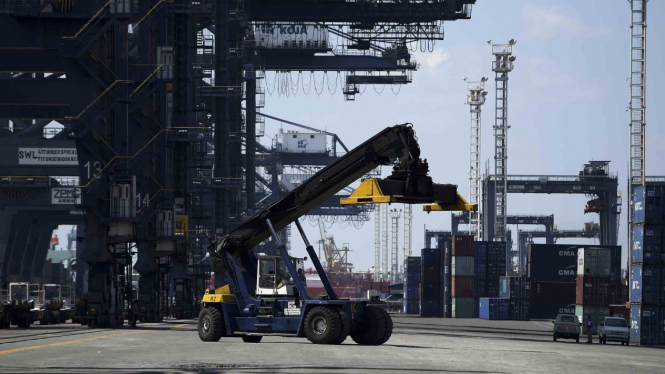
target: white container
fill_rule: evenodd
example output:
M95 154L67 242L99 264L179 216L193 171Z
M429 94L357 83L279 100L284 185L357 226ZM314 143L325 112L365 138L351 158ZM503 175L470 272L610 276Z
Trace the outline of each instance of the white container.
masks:
M279 133L278 137L282 152L291 153L327 153L326 134L318 133L287 132L285 133Z

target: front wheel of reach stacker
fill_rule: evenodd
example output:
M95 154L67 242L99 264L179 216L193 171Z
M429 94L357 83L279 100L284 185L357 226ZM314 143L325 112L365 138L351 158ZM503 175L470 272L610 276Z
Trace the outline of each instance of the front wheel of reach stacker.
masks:
M339 313L334 309L322 306L318 306L311 309L307 314L305 318L305 332L308 340L315 344L334 344L339 338L339 336L343 327Z
M392 334L393 326L392 320L389 314L384 310L380 308L368 306L365 309L364 323L356 330L350 334L352 338L357 344L364 345L380 345L385 343L389 339Z
M221 311L215 307L207 306L201 309L199 316L198 327L198 331L200 339L205 342L217 342L224 334L225 329L223 317Z

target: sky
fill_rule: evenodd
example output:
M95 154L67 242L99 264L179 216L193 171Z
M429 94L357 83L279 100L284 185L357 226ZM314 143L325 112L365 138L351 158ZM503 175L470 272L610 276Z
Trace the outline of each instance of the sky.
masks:
M430 174L435 182L457 184L462 196L469 197L469 108L465 105L467 92L463 79L476 80L487 76L487 103L483 106L482 167L493 158L492 117L494 110L494 74L491 70L492 55L488 40L501 44L514 39L515 70L510 74L509 95L508 175L576 175L589 160L610 160L611 171L619 174L623 200L619 240L625 251L627 240L627 179L629 132L627 107L629 98L630 7L626 0L477 0L471 19L445 23L445 40L437 42L432 52L416 53L414 57L421 65L413 75L413 83L401 87L397 94L391 88L369 87L353 101L344 101L340 88L332 95L327 88L318 96L312 88L307 96L300 89L297 95L279 95L279 89L267 94L264 113L335 133L352 149L385 127L408 122L413 123L421 149L421 156L429 160ZM658 120L665 115L665 109L659 105L665 99L658 88L665 85L665 74L660 67L665 65L664 24L655 21L665 15L665 2L650 1L648 11L646 114L646 175L665 175L665 166L657 161L665 156L665 131ZM557 229L582 229L584 222L598 222L598 214L583 215L586 197L573 195L526 195L510 194L508 200L508 214L554 214ZM340 243L349 243L352 251L348 257L358 271L374 266L374 223L372 218L359 229L334 225L327 230ZM450 230L450 213L424 213L419 206L413 206L413 253L418 256L424 245L424 228L435 230ZM261 142L267 145L282 125L278 122L266 120L266 135ZM305 247L293 229L292 256L306 257ZM305 221L304 226L310 241L314 243L321 237L318 228ZM577 239L558 242L587 244L592 242ZM535 226L521 226L520 229L543 229ZM400 229L400 258L401 262L402 234ZM57 234L64 238L64 227ZM272 76L268 74L268 83L273 84Z

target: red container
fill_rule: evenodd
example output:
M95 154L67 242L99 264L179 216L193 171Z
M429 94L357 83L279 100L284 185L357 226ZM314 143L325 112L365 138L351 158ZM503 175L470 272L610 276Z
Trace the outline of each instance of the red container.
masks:
M626 319L629 319L630 315L630 309L627 309L625 304L620 304L622 305L610 305L610 316L613 317L618 317Z
M475 297L475 286L474 277L452 277L452 297Z
M610 277L605 277L586 276L582 277L577 277L576 296L576 304L580 305L599 306L608 306L612 304L620 304L624 302L623 295L623 286L619 283L611 282Z
M530 287L530 300L533 302L566 302L571 304L575 302L576 296L576 282L536 282L532 281Z
M457 235L452 237L452 256L474 256L473 243L473 236L465 235Z

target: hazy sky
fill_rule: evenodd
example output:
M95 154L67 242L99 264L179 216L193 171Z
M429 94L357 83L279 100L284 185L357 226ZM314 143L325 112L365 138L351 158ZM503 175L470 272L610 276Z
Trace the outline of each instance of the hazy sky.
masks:
M477 80L484 76L491 78L485 88L489 93L483 116L482 160L492 160L493 153L494 74L491 70L491 47L485 42L505 43L512 38L518 39L513 53L517 58L509 83L509 174L548 174L575 175L588 160L611 160L611 171L619 173L624 206L621 218L620 245L626 246L627 204L626 194L629 132L627 107L629 98L629 75L630 15L628 2L624 0L479 0L473 9L472 19L445 23L445 41L437 42L433 53L415 53L415 59L422 65L414 75L414 83L402 87L396 96L388 86L380 95L371 86L353 102L344 102L340 89L332 96L326 88L319 97L313 88L307 96L301 90L294 96L267 95L264 113L337 133L348 147L354 147L387 126L408 122L414 123L424 159L428 158L434 182L457 184L464 197L469 196L469 108L465 104L467 91L464 79ZM665 45L662 41L665 28L658 20L665 16L665 6L662 1L648 2L647 84L647 160L647 175L665 175L665 166L657 161L665 155L665 132L656 119L664 117L663 97L658 87L664 87ZM525 195L509 194L508 214L554 214L558 229L583 229L583 222L598 221L598 214L583 215L586 197L577 195ZM359 271L374 266L374 223L371 219L360 229L333 227L328 230L339 243L349 242L353 251L349 257ZM413 228L413 254L419 254L424 242L424 228L450 230L450 213L423 213L420 206L414 206ZM281 124L268 119L263 144L267 144ZM297 256L305 256L304 244L294 235L291 253ZM310 241L315 242L320 238L318 228L303 222ZM539 229L543 227L524 226L520 229ZM558 243L575 243L581 240L562 241ZM64 239L64 228L57 233Z
M414 82L403 87L397 96L387 86L380 96L371 86L353 102L345 102L339 90L332 97L327 88L319 97L312 89L307 97L301 91L295 96L267 95L265 113L337 133L348 147L354 147L386 126L407 122L414 123L424 159L428 158L434 182L457 184L464 197L469 195L469 107L464 105L467 93L464 78L476 80L483 76L491 78L485 88L489 93L483 116L482 160L493 159L494 74L491 70L491 47L485 42L505 43L512 38L518 39L513 53L517 58L509 83L509 174L550 174L575 175L588 160L611 160L611 171L619 173L624 205L621 221L620 244L626 246L626 195L629 130L627 113L629 68L630 20L629 4L624 0L533 0L479 0L473 9L472 19L445 23L445 40L437 43L432 53L416 53L415 58L422 65L414 75ZM655 104L664 101L658 87L665 84L665 76L659 67L664 66L665 48L662 38L665 28L658 20L665 15L665 6L662 1L651 1L648 8L647 99L647 175L665 175L665 167L656 161L664 156L665 133L656 119L665 115L665 109ZM598 214L583 215L586 197L577 195L525 195L509 194L507 211L511 214L554 214L558 229L583 229L583 222L598 221ZM374 223L371 219L360 229L334 227L327 230L335 236L337 243L348 242L353 250L349 257L359 271L374 266ZM423 213L420 206L414 206L413 249L417 255L424 244L424 227L450 230L450 213ZM294 255L305 256L303 243L294 235L292 249ZM319 230L305 222L306 231L312 243L319 239ZM280 123L268 120L266 134L275 134ZM535 226L522 226L521 229L543 229ZM562 240L558 243L573 243L581 240Z

